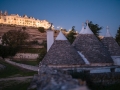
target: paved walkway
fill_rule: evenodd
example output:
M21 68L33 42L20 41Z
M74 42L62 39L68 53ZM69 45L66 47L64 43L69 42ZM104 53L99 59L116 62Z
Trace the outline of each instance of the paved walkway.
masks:
M27 76L25 77L19 77L7 78L1 78L0 81L4 81L15 80L21 80L30 79L34 77L32 76Z
M40 67L29 65L23 64L14 62L8 59L5 59L6 62L13 65L23 68L34 71L38 71L38 68Z

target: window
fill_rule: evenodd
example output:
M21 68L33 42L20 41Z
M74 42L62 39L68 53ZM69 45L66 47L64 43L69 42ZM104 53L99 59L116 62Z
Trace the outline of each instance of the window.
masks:
M4 19L4 22L6 22L6 19Z

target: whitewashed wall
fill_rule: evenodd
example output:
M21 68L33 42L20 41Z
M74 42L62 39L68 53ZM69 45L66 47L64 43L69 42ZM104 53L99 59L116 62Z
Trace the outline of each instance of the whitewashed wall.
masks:
M25 53L18 53L13 57L15 58L19 58L32 59L37 59L38 55L38 54Z
M120 65L120 56L111 56L114 62L114 65Z
M96 69L90 70L90 73L102 73L111 72L110 69L106 69L100 68L102 69Z
M54 41L54 32L51 30L47 30L47 52L49 50Z

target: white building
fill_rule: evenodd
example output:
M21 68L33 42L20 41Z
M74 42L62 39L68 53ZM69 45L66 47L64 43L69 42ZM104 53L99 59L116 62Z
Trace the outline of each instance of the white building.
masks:
M15 14L7 15L9 14L5 11L3 14L1 10L0 15L0 24L8 24L13 25L26 26L39 27L44 27L45 29L49 28L51 24L47 21L46 20L42 20L36 19L33 17L29 17L26 15L21 16L17 14Z

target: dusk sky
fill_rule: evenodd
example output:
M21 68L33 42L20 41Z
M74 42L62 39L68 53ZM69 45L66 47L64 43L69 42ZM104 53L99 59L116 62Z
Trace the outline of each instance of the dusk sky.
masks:
M103 27L103 28L101 31L101 35L105 35L106 30L106 26L109 26L112 36L114 37L117 31L120 24L120 0L0 0L0 10L5 11L5 9L8 13L9 14L18 14L22 17L25 13L27 16L31 16L37 19L44 20L44 19L52 23L55 26L56 30L58 26L68 30L72 28L72 26L75 26L75 28L78 32L80 31L82 26L81 26L83 22L86 22L86 20L92 21L93 23Z

